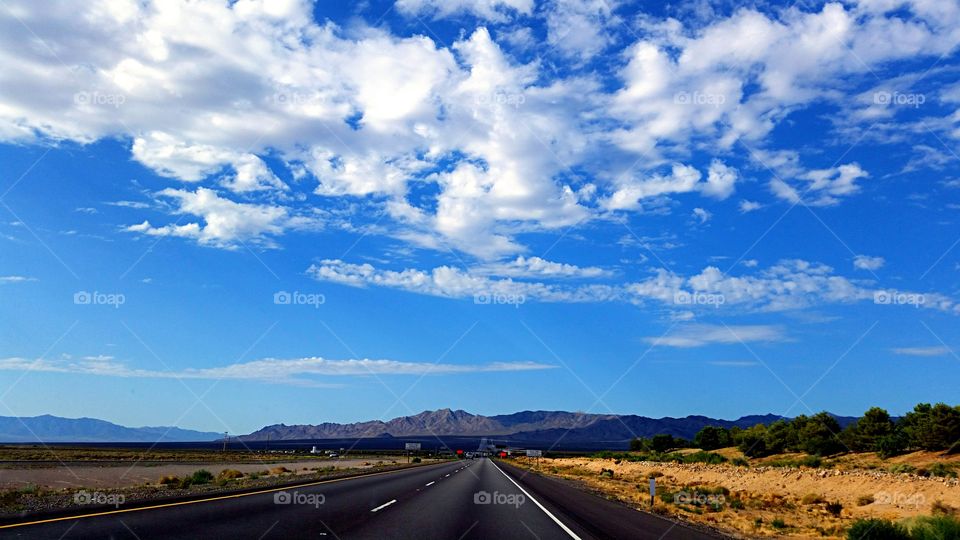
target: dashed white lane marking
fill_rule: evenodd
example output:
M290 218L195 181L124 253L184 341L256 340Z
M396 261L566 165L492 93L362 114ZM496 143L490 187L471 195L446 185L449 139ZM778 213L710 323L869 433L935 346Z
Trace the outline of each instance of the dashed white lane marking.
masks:
M430 482L426 484L425 483L425 487L427 487L432 485L436 482L434 481L432 481Z
M394 499L377 507L372 509L371 512L376 512L385 508L397 502L397 501L398 500Z
M521 486L509 476L491 460L490 463L521 491L526 497L532 501L550 518L575 540L583 540L578 536L549 511L538 501L534 498Z
M446 474L445 477L445 478L450 476L450 474Z

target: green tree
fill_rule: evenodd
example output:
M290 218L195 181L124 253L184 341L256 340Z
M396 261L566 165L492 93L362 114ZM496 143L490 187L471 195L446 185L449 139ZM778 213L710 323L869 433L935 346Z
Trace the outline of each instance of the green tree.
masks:
M908 438L910 446L930 451L941 450L955 450L957 442L960 438L960 409L940 403L933 406L925 403L920 403L902 419L901 426Z
M838 453L846 449L838 437L841 429L836 419L827 412L821 412L810 418L799 430L799 436L801 449L809 454L825 456Z
M741 431L738 435L737 445L739 450L749 457L761 457L769 455L766 444L767 427L761 423Z
M668 434L657 434L651 440L651 447L653 451L660 452L665 452L677 446L673 436Z
M712 450L727 447L731 445L731 439L729 430L721 427L711 426L706 426L694 436L694 446L704 450Z
M866 411L863 416L845 430L844 439L853 451L878 451L880 440L894 434L895 424L887 411L878 407L874 407Z

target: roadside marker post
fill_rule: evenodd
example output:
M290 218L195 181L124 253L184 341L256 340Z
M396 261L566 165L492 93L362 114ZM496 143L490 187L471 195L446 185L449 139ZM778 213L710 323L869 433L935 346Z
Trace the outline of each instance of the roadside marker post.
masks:
M656 480L653 476L649 480L650 499L650 503L651 509L654 505L656 492Z

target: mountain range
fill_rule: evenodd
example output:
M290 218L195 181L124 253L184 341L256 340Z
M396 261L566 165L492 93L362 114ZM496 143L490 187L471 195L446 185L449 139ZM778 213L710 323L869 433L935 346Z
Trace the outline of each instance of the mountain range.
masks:
M0 416L0 442L15 443L95 442L187 442L210 441L223 437L221 433L195 431L173 427L126 427L102 420L90 418L71 419L49 415L42 415L34 417L8 417Z
M249 434L230 438L235 441L287 441L333 439L431 437L489 437L508 440L514 443L527 443L562 440L565 444L578 444L622 446L632 438L666 434L690 439L705 426L746 428L758 424L769 424L784 417L772 414L744 416L735 420L727 420L698 416L652 418L634 415L594 414L558 411L524 411L505 415L485 416L446 408L382 421L378 420L345 424L333 423L290 425L281 424L269 425ZM170 427L127 427L92 418L71 419L47 415L32 417L0 417L0 443L111 442L209 442L221 440L223 434ZM842 427L853 422L856 417L836 417Z
M314 425L271 425L239 438L245 441L327 439L385 437L445 436L474 436L505 437L515 442L556 440L562 437L565 442L624 442L636 437L651 437L657 433L692 439L699 430L708 425L729 428L736 426L744 428L759 424L769 424L783 417L771 414L745 416L732 421L699 416L652 418L634 415L593 414L556 411L525 411L506 415L486 416L472 414L462 410L441 409L397 418L387 421L371 421L347 424L325 423ZM843 426L855 418L837 417Z

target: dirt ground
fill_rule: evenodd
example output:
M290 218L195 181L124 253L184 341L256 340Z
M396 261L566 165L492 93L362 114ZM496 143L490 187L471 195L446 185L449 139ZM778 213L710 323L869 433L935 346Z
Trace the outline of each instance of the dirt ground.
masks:
M378 462L387 465L394 463L405 463L405 459L398 456L383 458L318 460L314 459L247 463L205 462L122 465L118 464L106 465L74 464L51 466L40 468L0 468L0 489L34 486L52 488L84 487L88 488L125 487L156 483L161 476L173 475L179 477L187 476L200 469L206 469L215 475L223 469L236 469L246 474L284 467L297 474L308 474L316 468L333 467L338 469L374 467Z
M658 491L654 511L705 524L742 537L773 536L784 538L808 538L841 537L844 531L856 518L879 517L897 520L931 514L936 504L939 511L957 511L960 507L960 484L956 478L921 477L913 474L891 473L886 470L895 464L904 463L926 466L933 462L959 463L960 455L947 460L930 453L916 453L882 462L871 454L848 456L830 463L828 468L769 467L759 463L744 467L727 464L714 465L624 461L607 458L573 458L541 459L540 472L579 481L591 488L641 509L649 509L650 500L648 478L652 474L657 476ZM841 510L827 504L836 502L842 505Z

